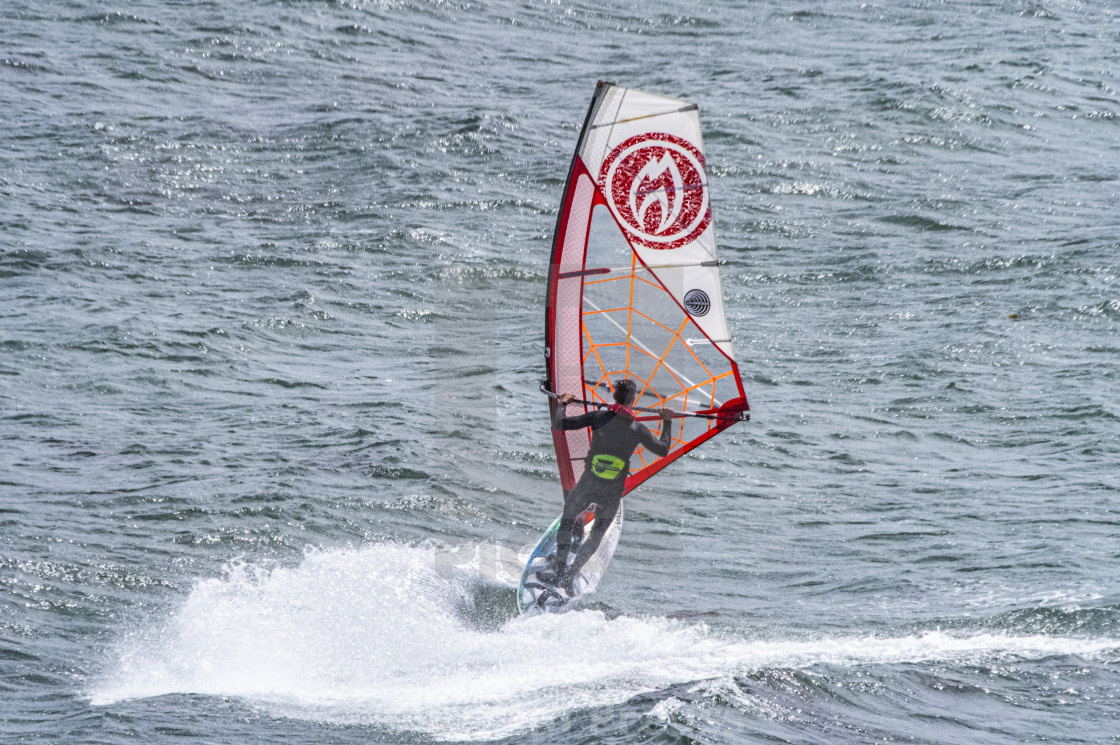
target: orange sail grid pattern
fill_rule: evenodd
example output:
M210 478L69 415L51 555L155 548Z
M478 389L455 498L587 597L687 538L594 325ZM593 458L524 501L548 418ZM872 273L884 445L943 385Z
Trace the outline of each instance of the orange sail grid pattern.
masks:
M638 274L641 269L635 256L634 265L626 275L586 282L584 287L609 282L624 282L629 285L631 305L613 308L599 308L585 295L582 327L586 351L583 362L587 398L607 404L612 402L613 381L629 377L640 383L638 400L641 406L666 406L680 412L718 410L721 402L716 398L716 382L735 374L731 368L718 373L709 369L702 358L693 350L686 335L691 323L686 318L673 328L633 307L634 286L640 283L651 286L645 291L664 291L659 285ZM660 350L651 349L632 333L636 316L639 322L652 324L671 337L667 346ZM596 341L587 322L588 317L602 314L620 331L626 334L626 341ZM693 380L673 366L669 356L684 349L705 375L700 381ZM605 360L607 353L599 348L624 347L626 364L620 369L612 369ZM653 380L662 369L670 374L675 387L667 391L662 391L653 386ZM672 447L684 445L684 418L676 421ZM635 452L643 466L648 465L643 448ZM627 322L624 329L612 316L626 315ZM643 378L638 371L651 364L649 378ZM658 416L638 417L648 421L658 421Z

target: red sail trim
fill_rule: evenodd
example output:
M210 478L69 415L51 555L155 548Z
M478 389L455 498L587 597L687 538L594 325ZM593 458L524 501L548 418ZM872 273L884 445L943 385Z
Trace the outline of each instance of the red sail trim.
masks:
M557 298L564 250L573 204L577 190L576 165L581 162L580 153L597 109L612 87L609 83L599 81L587 111L566 180L561 209L558 213L551 252L548 285L548 300L546 308L545 352L546 386L548 390L557 390L556 343L555 335ZM554 431L553 438L559 465L562 487L565 494L575 485L576 479L568 441L562 434ZM589 229L591 208L589 207L579 271L585 270L587 229ZM558 402L549 398L550 423Z
M572 332L578 340L578 356L580 371L578 383L581 388L585 386L582 373L583 337L579 329L583 303L583 279L586 269L586 250L595 206L604 202L581 159L577 156L573 162L571 179L567 188L554 242L549 278L549 299L546 334L548 388L561 393L574 391L558 390L562 383L560 366L572 361L560 359L567 348L561 348L565 342L557 339L557 308L562 307L559 301L560 282L579 281L579 297L573 304L576 310L577 326ZM578 478L577 469L582 472L582 462L590 444L590 431L553 431L553 441L557 456L562 488L566 492L574 487ZM573 216L577 200L587 201L580 208L579 215ZM556 402L550 399L550 414L555 411ZM568 271L561 270L574 262L579 268L568 266ZM569 236L580 235L575 241L569 241Z

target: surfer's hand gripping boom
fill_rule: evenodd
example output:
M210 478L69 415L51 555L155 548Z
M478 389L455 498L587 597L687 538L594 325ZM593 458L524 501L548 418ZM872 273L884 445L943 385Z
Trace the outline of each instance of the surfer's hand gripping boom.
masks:
M678 412L666 407L657 408L641 407L633 406L633 410L657 414L661 418L666 421L676 418L691 417L709 419L734 419L738 421L749 421L749 411L730 417L718 413L700 412ZM609 408L609 403L579 399L572 393L557 394L546 387L546 382L542 381L539 389L562 406L571 403L589 406L596 408Z

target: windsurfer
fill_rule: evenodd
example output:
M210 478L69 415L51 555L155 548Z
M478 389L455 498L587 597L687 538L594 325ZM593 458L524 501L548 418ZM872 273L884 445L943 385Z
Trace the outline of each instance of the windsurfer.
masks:
M615 385L613 395L616 402L605 410L596 410L574 417L565 416L566 405L575 399L572 394L561 394L551 425L557 430L572 430L590 427L593 433L584 471L574 488L567 492L557 536L557 545L552 572L537 575L541 580L560 587L573 596L572 581L598 547L604 534L618 512L630 466L629 459L639 444L659 457L666 455L670 449L671 421L675 414L670 408L657 411L662 420L660 438L655 437L650 430L637 420L631 408L638 395L638 386L632 379L624 379ZM570 567L566 566L575 521L592 503L596 504L594 525L590 534L580 546Z

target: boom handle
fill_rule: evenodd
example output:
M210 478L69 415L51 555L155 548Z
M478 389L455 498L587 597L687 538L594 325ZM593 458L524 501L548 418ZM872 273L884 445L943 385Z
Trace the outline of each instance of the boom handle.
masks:
M682 412L674 412L674 418L689 417L708 419L743 421L750 421L749 411L745 411L733 416L723 415L716 413ZM607 408L610 404L573 398L569 403L594 407L598 409ZM542 380L540 384L540 390L553 400L558 400L560 395L547 388L547 381ZM644 407L629 407L633 410L657 414L659 409Z

